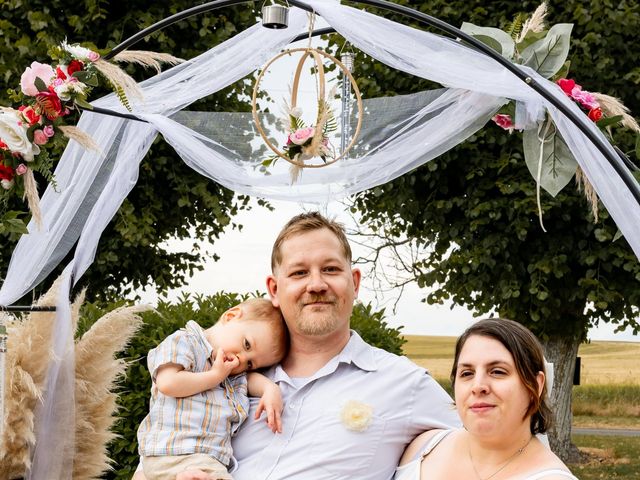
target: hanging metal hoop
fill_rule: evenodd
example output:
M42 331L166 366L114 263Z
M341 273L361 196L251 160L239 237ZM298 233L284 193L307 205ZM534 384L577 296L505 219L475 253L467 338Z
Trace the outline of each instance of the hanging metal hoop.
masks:
M258 132L267 145L277 156L298 167L305 168L321 168L332 164L344 157L354 145L360 132L362 121L362 101L360 91L352 74L342 62L327 52L313 48L307 47L285 50L271 59L263 68L255 82L252 98L252 114ZM292 86L291 107L296 108L298 88L301 73L305 60L309 57L313 59L318 70L318 81L319 85L318 100L323 99L325 94L325 78L324 74L323 57L337 65L352 86L356 99L358 111L356 128L347 147L341 151L339 155L321 164L309 164L292 159L274 145L266 135L259 119L257 107L257 97L261 81L271 65L279 59L286 55L290 55L297 52L302 52L303 54L297 65ZM318 111L316 126L322 113Z

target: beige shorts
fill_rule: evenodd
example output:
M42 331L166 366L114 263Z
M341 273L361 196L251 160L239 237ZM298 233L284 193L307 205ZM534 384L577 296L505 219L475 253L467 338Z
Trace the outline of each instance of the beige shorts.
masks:
M147 480L175 480L176 475L187 470L197 469L209 474L216 480L233 480L226 467L216 459L207 454L195 453L195 454L172 456L145 456L143 459L143 468L145 476Z

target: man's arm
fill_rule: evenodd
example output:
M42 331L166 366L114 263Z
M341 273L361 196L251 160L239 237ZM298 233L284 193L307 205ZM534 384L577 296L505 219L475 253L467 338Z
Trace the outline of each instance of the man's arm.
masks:
M252 372L247 375L247 384L249 394L253 397L261 397L260 401L255 414L255 419L258 420L263 412L267 412L267 423L270 429L275 433L282 433L282 426L281 415L283 408L283 404L282 395L278 386L272 381L263 375L258 373Z
M159 391L165 395L177 398L181 398L191 396L213 388L221 383L239 363L238 358L234 355L226 355L222 349L218 349L210 370L203 372L194 372L186 371L182 365L174 364L165 364L159 367L156 375L155 384Z

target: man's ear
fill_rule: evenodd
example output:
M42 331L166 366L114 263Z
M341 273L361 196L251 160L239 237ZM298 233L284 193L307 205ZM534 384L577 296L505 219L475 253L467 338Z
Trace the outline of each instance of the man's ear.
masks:
M355 296L357 297L361 280L361 272L358 268L354 268L353 270L352 268L352 276L354 284Z
M221 320L226 323L227 322L240 319L242 317L243 313L242 307L240 305L236 305L223 313L220 319Z
M272 304L275 308L279 308L280 306L279 302L277 298L277 281L274 275L269 275L266 280L266 284L268 293L270 297Z

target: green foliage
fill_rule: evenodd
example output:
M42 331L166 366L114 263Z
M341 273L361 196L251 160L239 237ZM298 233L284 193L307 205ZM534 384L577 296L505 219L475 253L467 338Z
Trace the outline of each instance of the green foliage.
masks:
M213 251L200 251L195 243L198 239L213 243L226 228L240 228L231 220L240 210L246 208L247 197L238 196L190 169L163 140L156 140L141 166L138 183L105 231L98 247L95 262L83 277L90 299L114 299L143 286L150 286L162 291L181 286L189 275L201 268L203 256L217 257ZM0 80L0 104L10 106L11 99L5 88L17 88L22 71L34 61L49 62L48 49L66 38L73 43L80 43L104 54L123 40L161 19L194 6L193 1L151 2L140 0L88 0L80 3L66 0L41 1L6 0L0 4ZM224 41L255 22L257 6L254 2L188 18L143 40L132 48L170 53L181 58L189 59ZM241 95L250 96L250 81L246 79L211 97L192 105L191 109L221 111L247 111L250 107L239 99ZM6 271L16 235L0 232L0 240L4 246L0 259L0 272ZM168 248L167 239L193 239L193 243L176 252ZM126 71L139 81L153 74L135 66L127 66ZM14 199L1 207L7 211L25 211L27 207L18 199ZM60 145L51 152L52 158L58 159L64 146ZM108 92L95 89L92 100ZM39 177L40 193L44 190L47 181ZM41 288L45 290L50 282L46 282ZM50 276L57 276L59 269Z
M480 316L496 309L501 316L519 320L544 339L558 335L585 336L589 326L602 321L640 330L636 320L640 303L640 264L624 239L613 242L617 227L601 205L599 222L594 223L583 195L569 186L554 197L542 192L542 206L547 234L538 225L534 182L525 165L520 135L509 135L494 125L487 125L482 131L451 151L394 181L358 195L353 205L372 229L390 238L415 238L425 248L423 257L417 261L415 279L420 286L432 289L425 299L430 303L441 303L447 300L470 307ZM640 73L636 52L632 49L640 23L640 5L635 2L605 2L551 1L547 18L554 23L574 23L569 59L572 67L572 75L587 91L597 91L618 97L634 112L640 112ZM463 21L486 26L505 28L520 11L532 12L539 5L537 1L510 2L448 1L409 2L402 0L397 2L436 16L453 25L461 25ZM408 93L434 87L430 83L390 69L359 54L356 71L358 83L365 97ZM615 136L624 152L633 152L635 137L619 130Z
M126 376L120 383L118 404L119 408L118 417L114 429L118 436L109 446L109 456L112 460L114 470L104 477L110 479L130 479L138 463L137 442L136 434L138 426L148 412L151 382L146 363L147 352L176 330L183 328L188 320L194 320L206 329L214 324L224 311L254 295L221 292L210 296L184 296L174 303L161 301L156 307L156 311L143 313L144 325L120 356L130 363ZM398 329L390 328L384 320L384 311L374 311L371 305L356 304L354 308L351 325L368 343L394 353L401 354L401 347L404 342ZM88 303L83 306L77 334L82 335L94 322L107 312L123 303L119 302L105 307Z

